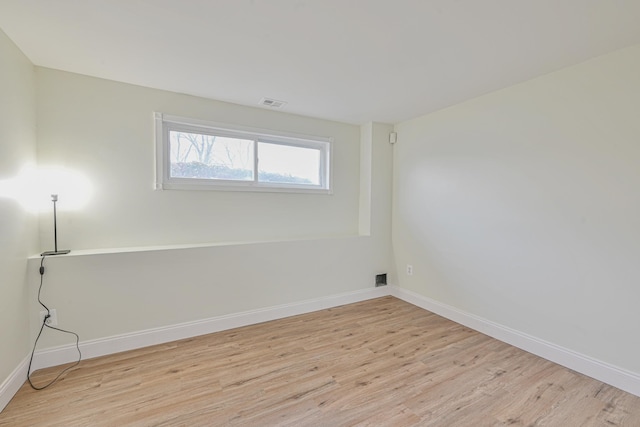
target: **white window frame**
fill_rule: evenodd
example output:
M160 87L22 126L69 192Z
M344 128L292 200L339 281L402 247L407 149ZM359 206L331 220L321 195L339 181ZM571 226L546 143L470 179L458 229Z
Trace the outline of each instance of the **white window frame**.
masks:
M298 134L218 123L164 114L156 112L154 116L155 121L156 171L155 190L211 190L234 191L279 192L327 194L332 194L332 173L331 162L333 138ZM170 177L170 146L169 131L177 131L212 135L243 139L248 139L254 141L254 181ZM258 170L259 157L258 146L259 142L305 148L316 149L320 151L320 185L262 182L258 181Z

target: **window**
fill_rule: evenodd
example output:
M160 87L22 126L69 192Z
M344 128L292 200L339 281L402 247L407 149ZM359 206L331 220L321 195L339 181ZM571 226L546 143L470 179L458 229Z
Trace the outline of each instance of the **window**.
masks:
M305 136L205 122L156 113L156 189L211 189L245 191L272 191L330 193L331 189L330 168L331 138Z

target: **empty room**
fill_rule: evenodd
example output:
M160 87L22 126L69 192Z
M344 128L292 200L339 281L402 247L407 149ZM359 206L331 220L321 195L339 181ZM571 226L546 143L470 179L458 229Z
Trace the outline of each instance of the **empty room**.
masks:
M640 180L640 1L546 0L538 1L406 0L0 0L0 426L640 426Z

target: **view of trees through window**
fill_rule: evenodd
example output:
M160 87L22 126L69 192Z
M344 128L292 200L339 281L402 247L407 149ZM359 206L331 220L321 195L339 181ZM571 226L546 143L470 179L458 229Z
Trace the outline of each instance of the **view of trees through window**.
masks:
M253 180L253 141L202 134L170 131L170 151L171 177L207 179L240 180Z
M243 181L252 181L256 178L254 169L256 150L259 154L259 162L258 181L274 183L320 185L320 172L321 152L317 149L254 141L255 140L206 134L183 132L171 130L169 134L170 162L170 177Z

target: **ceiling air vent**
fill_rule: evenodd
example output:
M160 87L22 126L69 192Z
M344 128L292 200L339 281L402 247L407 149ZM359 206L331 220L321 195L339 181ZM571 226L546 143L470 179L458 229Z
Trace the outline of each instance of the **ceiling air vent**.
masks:
M260 105L272 108L280 108L284 106L287 102L283 101L281 101L269 98L262 98Z

